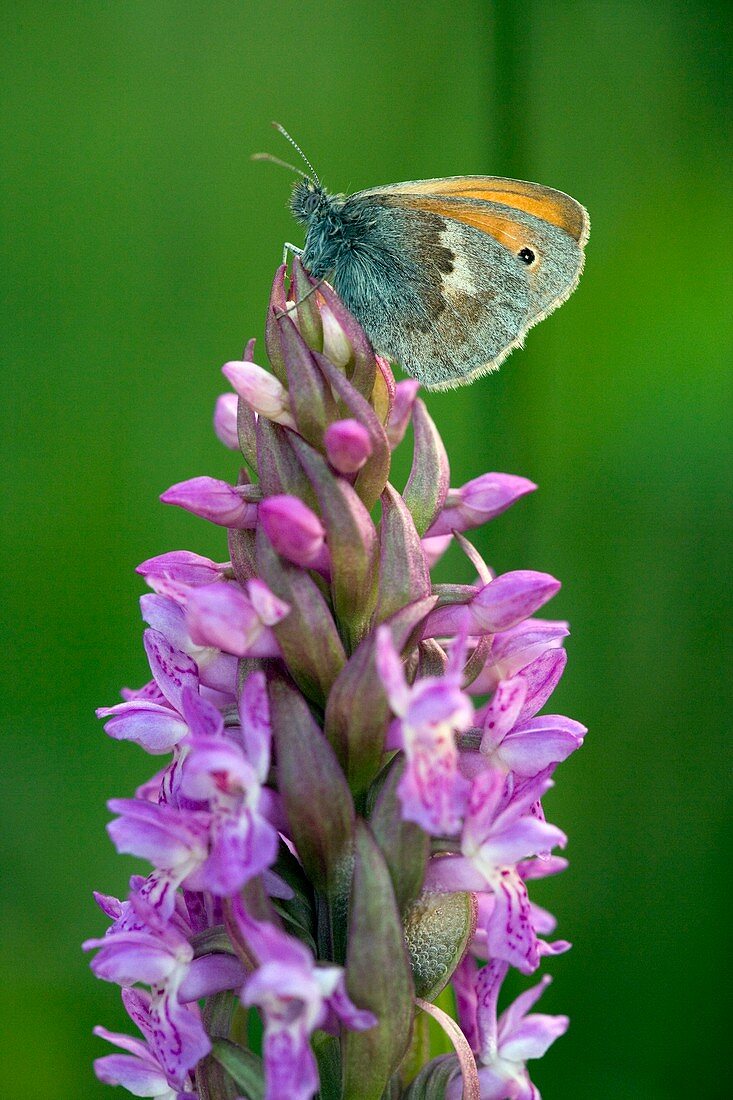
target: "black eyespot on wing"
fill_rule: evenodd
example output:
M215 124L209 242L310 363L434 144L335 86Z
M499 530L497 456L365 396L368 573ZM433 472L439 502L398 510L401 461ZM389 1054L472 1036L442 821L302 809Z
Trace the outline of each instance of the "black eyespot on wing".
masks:
M535 252L526 246L519 251L518 256L521 261L529 266L535 261L536 257Z

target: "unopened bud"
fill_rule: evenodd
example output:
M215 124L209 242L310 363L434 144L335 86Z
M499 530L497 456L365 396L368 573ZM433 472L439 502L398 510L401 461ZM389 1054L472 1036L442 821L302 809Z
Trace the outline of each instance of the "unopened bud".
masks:
M358 472L372 454L372 443L367 429L355 419L344 419L330 424L325 433L324 440L329 461L336 470L343 474L352 474Z
M251 362L245 361L231 361L222 366L222 371L237 393L259 415L293 429L295 428L295 422L291 414L289 397L286 389L276 377L266 370Z

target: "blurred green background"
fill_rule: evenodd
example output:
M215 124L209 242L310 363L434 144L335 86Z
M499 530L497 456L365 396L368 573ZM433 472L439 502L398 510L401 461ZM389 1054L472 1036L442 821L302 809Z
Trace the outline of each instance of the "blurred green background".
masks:
M287 212L290 177L275 166L250 163L252 151L289 152L268 122L277 117L297 136L330 189L347 190L404 179L481 172L538 180L568 191L589 207L593 228L580 290L493 377L429 401L450 450L455 485L491 468L530 476L541 488L476 539L495 567L546 569L565 583L548 614L572 620L569 667L551 707L590 726L586 747L559 770L547 811L569 834L570 871L536 887L575 950L546 965L556 978L541 1007L570 1014L573 1025L532 1074L546 1099L728 1097L723 965L729 952L723 840L730 739L724 696L731 609L723 582L730 537L730 206L730 23L726 5L703 3L384 0L327 2L14 2L3 10L2 373L3 617L3 971L3 1097L104 1097L89 1065L106 1045L90 1036L94 1023L123 1027L116 989L92 979L77 945L105 927L90 891L122 892L132 864L115 856L104 831L107 797L128 794L152 769L140 750L108 741L92 711L146 678L133 566L152 554L183 547L225 558L224 533L156 500L168 484L202 473L232 478L236 463L210 432L212 404L224 387L218 367L261 330L271 277L284 241L301 239Z

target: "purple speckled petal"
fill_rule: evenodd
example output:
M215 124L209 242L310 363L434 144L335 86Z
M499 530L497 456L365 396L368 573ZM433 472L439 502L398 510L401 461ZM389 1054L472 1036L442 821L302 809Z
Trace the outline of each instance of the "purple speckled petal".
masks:
M563 761L574 751L582 745L584 736L587 731L581 724L560 716L544 716L532 720L508 734L501 744L501 758L510 769L522 776L534 776L551 765Z
M154 678L163 695L177 711L182 712L182 692L186 686L194 691L198 690L199 679L197 665L188 655L172 646L166 637L157 630L147 629L143 636L143 643Z
M545 705L561 678L567 662L567 655L565 649L550 649L522 669L522 676L527 681L528 687L527 694L524 705L518 717L518 722L523 722L533 717Z
M491 1061L496 1057L498 1049L497 1007L500 989L508 969L508 964L500 959L493 959L480 970L476 978L476 1024L479 1038L478 1053L481 1061Z
M498 684L495 694L486 709L483 725L484 734L480 747L482 753L490 754L492 750L501 744L506 736L515 724L524 704L527 692L527 683L521 676Z
M122 815L108 824L108 831L118 851L149 860L160 873L149 876L151 904L158 906L165 915L170 915L174 901L173 890L204 863L208 852L209 814L182 810L163 804L130 800L110 800L109 809Z
M494 877L492 884L496 900L486 931L489 953L492 958L504 960L524 974L532 973L539 964L539 950L537 938L532 925L527 891L522 879L513 868L505 867Z
M211 1042L206 1033L196 1007L180 1004L175 996L164 994L152 1000L150 1012L154 1028L154 1047L155 1053L169 1079L178 1088L184 1088L190 1071L211 1051Z
M509 1059L519 1061L542 1057L553 1042L565 1032L570 1024L567 1016L539 1014L532 1014L524 1019L521 1023L502 1044L502 1054Z
M246 754L260 781L265 781L269 770L272 734L265 676L261 671L250 672L243 684L239 702L239 715Z
M140 597L140 607L143 620L151 627L164 635L171 645L182 651L186 651L186 646L189 641L186 627L185 614L182 606L170 597L159 593L147 593Z
M153 933L142 931L130 931L109 934L105 937L84 941L84 950L99 949L91 965L95 974L104 980L115 982L124 986L130 986L137 982L159 985L167 980L174 971L193 957L193 949L179 937L172 941Z
M485 876L477 870L471 860L461 856L448 855L432 858L428 864L424 881L424 889L441 892L454 892L459 891L476 892L485 890L487 885Z
M307 947L295 938L287 935L268 922L255 920L247 911L241 899L237 896L233 901L233 911L239 928L248 946L261 964L274 960L292 968L293 972L312 966L312 957Z
M493 691L501 681L513 678L538 657L550 649L560 649L569 632L567 623L560 621L549 621L529 618L509 630L494 635L490 653L485 666L470 688L471 694L483 694Z
M113 1054L94 1059L94 1073L102 1083L121 1086L134 1096L141 1097L161 1098L161 1100L173 1100L176 1094L170 1086L162 1069L154 1059L148 1056L145 1060L129 1055L119 1055Z
M93 1027L93 1034L134 1055L138 1058L155 1063L151 1055L145 1042L137 1038L121 1033L112 1032L105 1028L100 1026Z
M495 1070L489 1066L485 1067L479 1066L478 1071L480 1094L481 1100L520 1100L540 1100L539 1095L527 1097L526 1093L520 1093L520 1085L516 1080L508 1081L506 1075L502 1072ZM460 1091L453 1091L448 1094L447 1100L460 1100L461 1095Z
M283 1028L266 1028L263 1046L263 1052L266 1074L266 1087L265 1100L311 1100L318 1089L319 1080L316 1060L311 1048L308 1035L299 1030Z
M565 847L567 837L559 828L527 815L488 838L473 858L477 868L499 867L508 864L514 864L518 861L540 852L548 851L555 846Z
M168 753L188 734L188 728L177 712L166 706L144 701L137 702L133 700L107 708L99 708L96 713L98 717L109 718L104 726L105 732L114 739L131 741L138 744L151 754L155 755Z
M222 716L216 707L197 693L186 687L182 693L183 714L193 737L198 738L213 738L223 735L224 727Z
M203 886L215 895L227 897L233 895L248 881L270 866L277 859L278 835L270 822L245 808L236 813L215 817L209 858L199 874Z

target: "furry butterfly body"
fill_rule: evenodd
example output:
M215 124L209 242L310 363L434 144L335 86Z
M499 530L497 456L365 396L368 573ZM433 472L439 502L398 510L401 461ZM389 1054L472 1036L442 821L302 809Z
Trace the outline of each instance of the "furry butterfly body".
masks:
M294 216L306 226L303 266L316 278L327 278L365 330L377 352L396 362L428 388L444 389L460 385L498 367L511 350L521 343L527 331L564 301L578 284L590 225L584 207L561 192L535 184L494 177L470 176L410 182L365 190L350 196L332 196L308 176L295 185L291 205Z

